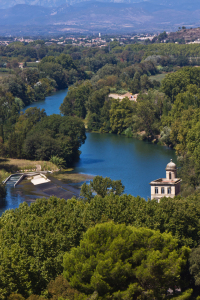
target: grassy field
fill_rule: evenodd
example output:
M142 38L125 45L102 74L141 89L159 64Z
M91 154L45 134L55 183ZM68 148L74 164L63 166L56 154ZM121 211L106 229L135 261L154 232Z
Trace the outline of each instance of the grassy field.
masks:
M19 171L23 172L30 171L35 171L38 165L39 166L40 164L42 172L43 171L47 171L47 170L51 171L55 171L58 169L57 166L56 166L50 162L44 161L33 161L21 159L1 158L0 159L0 176L2 179L3 180L7 178L10 174L15 173Z
M156 80L160 82L164 79L167 74L168 73L161 73L163 74L159 74L152 76L149 77L149 78L151 81Z
M79 183L88 180L93 179L93 176L92 176L85 174L74 173L72 168L70 169L63 170L59 171L56 165L55 165L48 161L34 161L22 159L18 159L4 158L0 157L0 176L1 180L4 180L10 175L17 172L25 172L36 171L37 166L41 166L41 171L54 171L52 172L54 173L50 175L61 181L68 184L73 183Z
M54 177L59 180L60 180L64 183L70 184L71 183L79 183L88 180L93 179L93 176L85 174L73 173L73 169L66 169L68 170L64 170L57 172L53 173L53 177Z

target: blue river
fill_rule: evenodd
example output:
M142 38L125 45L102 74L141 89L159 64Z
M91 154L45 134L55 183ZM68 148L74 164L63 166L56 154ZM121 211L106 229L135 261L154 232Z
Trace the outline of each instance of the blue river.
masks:
M114 180L120 179L125 186L125 193L134 195L135 196L139 195L147 199L150 197L150 187L149 182L160 177L165 177L165 168L171 157L176 163L176 156L174 151L166 147L155 145L123 136L111 134L87 133L87 138L85 143L81 148L81 153L79 162L75 165L74 172L95 175L100 175L104 177L109 177ZM48 97L43 101L34 103L29 106L30 107L44 108L47 114L48 115L60 113L59 108L67 93L67 90L62 90ZM21 202L28 201L27 198L26 192L22 188L20 184L16 189L8 186L8 194L6 202L0 210L0 214L7 209L18 207ZM34 194L28 198L31 201L35 199Z

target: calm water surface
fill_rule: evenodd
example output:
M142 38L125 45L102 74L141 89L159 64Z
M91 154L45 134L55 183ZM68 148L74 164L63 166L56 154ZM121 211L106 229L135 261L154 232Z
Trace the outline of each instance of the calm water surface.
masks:
M59 108L62 103L64 99L67 94L68 89L66 89L57 92L50 96L46 97L47 98L43 101L36 102L31 104L30 105L25 107L23 110L24 111L28 108L32 107L36 107L42 109L44 108L47 114L47 115L56 114L60 114L60 112Z
M165 177L165 168L171 157L175 162L176 160L175 152L168 148L143 142L138 140L121 136L110 134L87 133L87 139L85 144L81 148L82 153L79 161L76 166L75 171L94 175L101 175L104 177L109 177L114 180L121 179L123 184L125 185L125 192L135 196L139 195L147 199L150 195L150 187L149 182L160 177Z
M79 172L87 174L107 176L114 180L121 179L123 184L125 185L125 192L135 196L139 195L147 199L150 195L150 189L149 182L160 177L165 177L165 167L171 158L176 162L176 157L175 152L165 147L146 143L141 141L123 136L119 136L112 134L87 133L87 140L80 150L82 151L79 162L75 166L75 172ZM19 204L25 201L29 203L35 200L34 190L31 190L30 184L20 184L18 187L14 188L12 182L7 185L8 189L8 193L7 198L0 208L0 214L7 209L15 208L19 206ZM37 107L41 109L44 108L47 114L48 115L60 113L59 108L67 93L67 89L56 93L48 97L43 101L31 104L29 107Z

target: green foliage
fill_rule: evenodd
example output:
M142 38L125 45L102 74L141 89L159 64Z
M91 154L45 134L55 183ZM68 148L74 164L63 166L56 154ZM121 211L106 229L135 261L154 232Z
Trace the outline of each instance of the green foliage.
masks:
M60 107L60 112L66 116L71 116L75 115L79 117L84 118L86 117L86 103L90 94L91 90L91 85L89 82L85 81L84 83L75 85L69 89L68 93Z
M83 231L85 231L82 221L82 213L84 205L80 202L73 200L66 201L64 200L59 200L51 196L48 200L44 199L38 200L29 207L26 203L21 204L18 209L6 211L2 216L0 222L1 231L0 234L1 243L0 248L0 262L1 266L0 273L0 299L5 299L5 296L13 292L21 294L26 297L31 294L39 294L46 287L49 282L62 272L62 256L64 252L78 245Z
M112 223L105 223L89 229L84 235L79 247L73 249L64 255L64 276L70 283L76 289L87 294L91 294L96 291L104 299L110 299L110 296L119 299L134 299L144 293L148 296L158 298L170 287L174 288L174 285L179 284L181 270L186 263L189 252L189 249L184 247L178 250L177 242L170 234L164 233L162 234L158 232L143 228L138 229L133 227L122 225L115 225Z
M56 279L51 281L48 285L47 288L48 294L48 298L54 300L64 299L71 300L82 300L87 298L88 297L83 294L82 294L75 289L71 287L68 281L61 275L59 275ZM29 300L34 300L32 299L31 299L29 296Z
M121 180L115 180L117 181L112 180L109 178L108 177L104 178L101 176L95 176L92 182L91 180L89 185L88 186L85 182L82 186L81 189L80 196L82 196L86 199L84 200L90 201L92 198L92 193L95 193L100 196L104 198L107 195L113 193L116 195L120 195L123 193L124 189L125 188L121 182Z
M169 127L165 126L161 132L160 135L161 135L160 140L161 142L169 146L171 143L170 137L171 129Z
M48 283L63 272L62 258L64 253L70 251L72 247L79 246L84 232L95 225L112 220L116 224L124 224L122 232L130 231L129 225L139 228L145 227L151 229L150 232L146 229L134 230L139 233L139 240L144 240L144 247L152 259L152 264L156 267L151 269L148 263L145 268L141 261L141 269L137 276L141 276L140 283L145 290L145 282L153 279L153 286L161 284L159 273L151 273L162 265L164 274L162 278L166 278L169 274L165 268L165 261L160 265L160 256L148 249L148 239L142 239L148 231L157 239L163 237L158 231L165 234L167 246L169 241L175 240L166 233L171 233L176 240L176 249L185 246L193 248L199 246L200 234L200 204L199 194L184 199L180 197L161 199L160 204L156 201L146 201L142 198L124 194L120 195L124 189L120 181L111 181L111 186L109 179L98 176L93 185L83 185L89 188L83 193L88 202L74 199L66 201L51 197L47 199L40 199L29 206L25 203L21 204L18 209L6 211L0 219L0 266L0 299L4 300L10 293L18 293L27 298L31 294L40 295L41 291L45 295ZM65 298L64 294L69 292L71 288L64 291L62 279L58 279L53 285L52 292L48 291L52 296ZM176 279L180 280L180 287L186 288L190 281L186 279L187 268ZM130 286L128 290L122 288L120 297L131 297L137 286ZM194 265L191 260L191 268L198 265L198 260L195 261L196 254L192 254ZM99 260L105 269L105 274L109 274L109 263L104 266L103 261ZM98 195L92 197L92 190L97 190ZM198 277L198 267L192 274ZM122 268L121 275L129 269ZM120 276L113 284L120 282ZM176 271L176 261L172 261ZM97 239L102 236L94 234ZM104 255L110 255L107 250ZM175 252L170 249L171 255ZM127 255L132 252L125 251ZM179 255L179 263L182 257ZM123 248L127 245L122 243ZM54 293L53 289L59 291ZM118 253L122 255L123 251ZM154 264L158 261L158 265Z
M68 87L68 79L66 71L64 71L61 65L57 63L45 62L47 63L42 63L39 67L40 72L42 72L44 77L48 77L48 76L54 80L55 80L56 83L58 88L60 89L64 89L64 88Z
M189 289L185 291L180 295L172 298L174 300L190 300L192 296L193 290L191 289Z
M50 162L51 162L57 166L57 167L61 168L65 166L65 162L64 159L57 156L53 156L50 158Z
M124 132L124 134L127 135L125 136L129 138L133 137L133 133L131 127L128 127Z
M3 202L3 199L4 201L7 194L7 192L6 187L4 183L2 183L2 180L0 176L0 201Z
M18 294L14 294L14 293L8 296L10 297L6 298L9 300L25 300L25 299L22 295Z
M111 105L110 114L110 122L111 132L114 133L120 134L129 127L130 127L132 123L132 119L133 107L134 103L133 103L127 98L125 98L121 101L117 100L113 100Z
M175 98L178 94L186 91L188 86L192 84L192 85L196 84L195 85L199 86L200 80L200 72L199 68L193 67L194 68L189 67L185 67L174 73L168 74L165 77L162 82L162 89L166 95L170 97L173 103L175 99Z
M79 150L80 146L84 143L86 138L85 131L85 127L82 121L77 117L67 117L59 115L54 114L45 118L36 124L28 134L24 142L24 152L27 158L39 160L49 160L53 156L57 156L63 159L66 163L68 165L72 164L79 156Z
M52 156L60 158L57 160L58 166L62 166L65 164L72 164L79 156L79 148L84 143L86 138L85 131L85 127L82 121L76 117L64 117L60 115L54 115L47 117L43 108L42 110L35 108L29 108L23 113L17 116L18 120L12 128L12 132L7 136L4 134L7 124L2 124L0 133L4 142L4 151L9 157L26 158L44 160L50 160Z
M199 286L200 284L200 246L196 247L198 248L193 248L190 254L189 260L190 266L190 272L193 276L195 281L195 285Z
M147 93L141 94L140 93L137 99L135 118L135 130L144 131L150 138L151 140L156 135L159 133L160 127L161 116L163 115L169 110L170 106L169 102L165 94L162 93L154 90L151 90Z

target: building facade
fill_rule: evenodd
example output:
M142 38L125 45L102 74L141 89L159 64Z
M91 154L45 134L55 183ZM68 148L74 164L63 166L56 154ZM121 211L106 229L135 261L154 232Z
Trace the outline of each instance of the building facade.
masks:
M172 160L167 164L166 169L166 178L160 178L151 182L150 181L151 189L151 200L153 199L160 200L160 198L165 197L169 197L173 198L175 195L179 194L180 190L180 185L181 179L179 178L177 178L177 171L176 164L172 162Z

